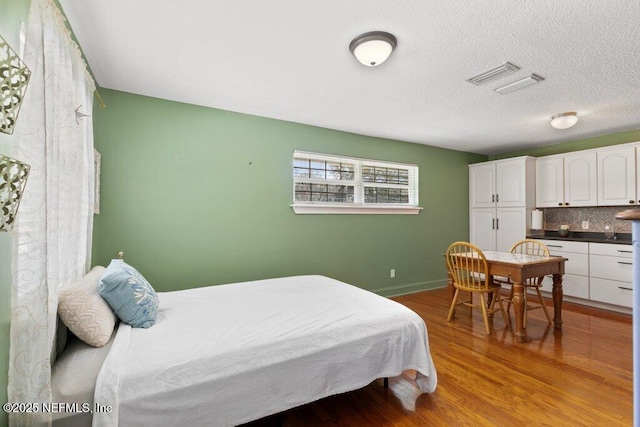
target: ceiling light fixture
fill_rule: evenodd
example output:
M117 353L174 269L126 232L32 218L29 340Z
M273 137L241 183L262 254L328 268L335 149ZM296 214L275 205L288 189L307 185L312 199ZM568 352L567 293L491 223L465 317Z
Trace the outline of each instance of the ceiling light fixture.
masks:
M389 33L380 31L373 31L361 35L355 38L349 45L349 49L356 59L365 66L373 67L381 64L386 61L397 44L396 37Z
M565 129L569 128L573 126L577 123L578 119L576 112L564 112L566 113L557 114L551 117L551 121L550 122L551 126L557 129Z

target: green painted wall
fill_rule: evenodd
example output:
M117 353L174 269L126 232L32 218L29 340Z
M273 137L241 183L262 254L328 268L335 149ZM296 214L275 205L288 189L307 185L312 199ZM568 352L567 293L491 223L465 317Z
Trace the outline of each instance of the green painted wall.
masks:
M606 146L626 143L631 142L640 141L640 129L635 130L605 135L551 145L530 149L516 151L497 155L489 156L489 160L494 160L520 156L529 155L537 157L562 153L567 152L577 151Z
M484 156L370 137L101 89L107 108L94 110L95 142L102 155L101 212L96 218L94 233L94 264L106 264L121 249L125 251L125 259L140 270L158 290L165 291L232 282L300 274L323 274L387 295L444 285L445 273L441 255L451 241L468 238L468 191L467 164L483 160ZM292 210L292 154L295 149L419 164L420 205L425 209L418 215L295 215ZM388 271L396 268L396 279L390 279Z
M11 259L12 237L11 233L0 233L0 403L5 403L7 399L9 348L10 312L11 292ZM26 21L30 0L0 0L0 34L17 52L19 48L19 33L21 20ZM0 153L9 156L14 156L15 136L0 133ZM8 418L4 411L0 411L0 426L8 426Z

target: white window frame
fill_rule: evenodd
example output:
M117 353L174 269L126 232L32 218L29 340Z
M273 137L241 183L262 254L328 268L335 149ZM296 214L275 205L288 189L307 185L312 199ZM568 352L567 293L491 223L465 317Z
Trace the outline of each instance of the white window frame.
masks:
M301 178L293 176L293 202L291 206L296 214L410 214L417 215L423 208L418 205L418 165L401 163L333 155L295 150L293 154L292 165L292 176L293 174L293 159L301 157L307 159L347 163L354 163L354 181L340 180L321 180L310 178ZM346 202L342 203L314 201L295 202L296 183L316 183L354 186L354 203ZM362 175L363 166L368 166L404 169L409 170L409 185L385 183L378 183L364 182ZM365 187L399 188L409 190L409 203L364 203L364 191Z

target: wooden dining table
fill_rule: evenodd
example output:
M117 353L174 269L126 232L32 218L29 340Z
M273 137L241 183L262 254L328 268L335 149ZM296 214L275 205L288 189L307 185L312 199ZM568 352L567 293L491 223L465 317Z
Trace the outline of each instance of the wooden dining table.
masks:
M522 343L527 341L526 330L524 326L525 306L524 294L525 290L523 284L528 279L549 275L553 275L553 285L552 292L554 311L554 326L558 329L562 329L562 301L563 297L562 282L566 258L558 256L541 256L488 250L483 252L487 260L489 276L495 276L508 277L513 284L513 302L515 314L515 334L517 342ZM455 291L451 277L449 277L450 303Z

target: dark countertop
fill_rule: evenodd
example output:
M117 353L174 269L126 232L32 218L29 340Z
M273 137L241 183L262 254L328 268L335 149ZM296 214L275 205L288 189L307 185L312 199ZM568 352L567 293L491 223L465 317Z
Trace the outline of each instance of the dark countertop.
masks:
M600 232L578 232L570 231L568 237L561 237L558 231L545 230L544 234L531 234L526 236L527 238L534 239L556 240L575 241L600 243L621 244L632 245L632 237L631 233L616 233L614 239L608 240L604 238L604 233Z

